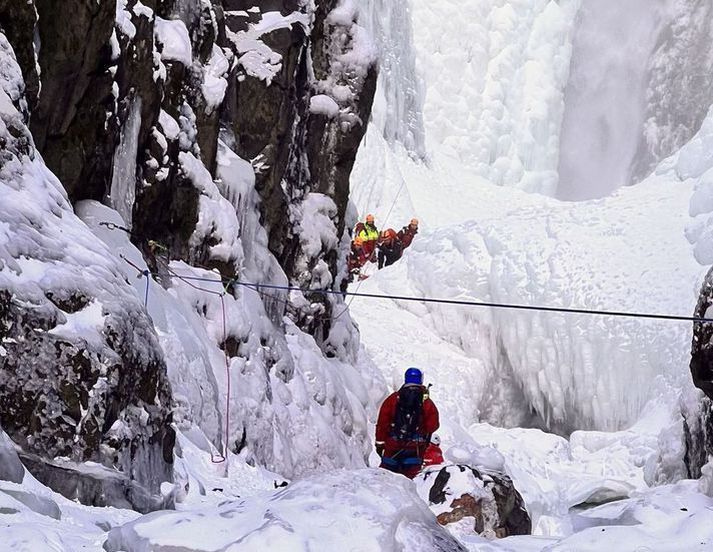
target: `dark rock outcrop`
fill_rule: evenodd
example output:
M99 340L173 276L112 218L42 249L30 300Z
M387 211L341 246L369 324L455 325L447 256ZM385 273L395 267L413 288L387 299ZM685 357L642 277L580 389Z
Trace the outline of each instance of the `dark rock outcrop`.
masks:
M694 323L690 367L694 385L703 391L709 399L713 399L713 323L709 322L703 323ZM713 318L710 309L713 304L713 268L707 275L702 286L694 316L698 318Z
M684 424L686 443L686 452L685 461L690 477L696 478L701 476L701 468L708 460L708 456L713 453L713 322L695 322L693 326L693 334L691 352L690 370L694 385L703 391L705 395L700 402L698 411L693 413L684 413ZM708 273L702 285L694 316L698 318L712 318L713 294L713 268Z
M0 0L0 26L12 47L26 84L26 103L14 102L24 118L7 122L16 139L2 145L2 153L29 163L37 149L51 171L58 176L71 202L95 198L120 212L133 243L142 251L151 269L174 259L220 271L226 278L239 277L244 264L240 247L224 247L220 256L213 253L241 223L220 228L221 220L204 205L225 207L217 171L219 140L251 162L256 172L262 223L269 235L269 248L290 282L309 288L337 285L339 244L344 233L350 172L369 117L376 84L375 60L351 54L362 38L354 21L329 18L338 0L319 2L316 8L296 0L253 2L234 0L129 0L125 3L74 0ZM92 288L76 266L67 274L71 285L50 286L26 298L0 281L0 337L8 340L0 364L0 422L22 450L27 467L52 487L88 503L128 504L142 511L166 505L158 493L159 482L171 479L173 433L170 427L171 399L164 360L149 318L131 294L109 299L107 289ZM285 312L323 343L329 334L332 313L342 298L306 295L272 316L281 325ZM53 333L72 314L99 304L106 319L99 343ZM315 213L304 206L317 204L334 229L332 237L314 246L303 222ZM270 390L271 369L285 382L292 376L281 356L289 353L264 342L269 351L264 384ZM262 32L254 26L266 11L280 12L286 19ZM70 207L59 200L46 220L55 225L55 216L73 217ZM22 229L41 241L47 228L33 219ZM55 262L49 247L43 253L15 251L40 261ZM81 466L92 461L118 473L114 479L102 468L89 473ZM313 109L313 97L321 96L331 109ZM247 21L237 20L242 9L247 9ZM226 335L226 344L242 337ZM28 121L35 140L23 126ZM112 281L119 289L127 282ZM35 51L35 35L42 47Z
M57 491L87 504L132 507L141 511L163 508L170 504L160 496L160 482L172 480L174 432L171 427L170 394L165 367L147 318L140 312L126 312L128 319L108 321L105 327L106 344L97 348L82 341L62 338L52 333L66 313L47 300L36 304L15 300L10 293L3 290L0 294L0 337L5 353L0 362L0 423L21 450L21 455L28 469L42 482ZM87 467L85 462L93 462L102 466ZM146 349L146 358L142 358L141 349Z
M28 0L20 2L16 0L0 0L0 30L6 37L13 47L15 56L22 73L25 85L25 95L31 111L36 106L40 87L40 81L36 61L34 39L35 30L37 19L37 14L34 0Z
M515 488L511 479L505 474L482 470L463 465L448 465L441 468L429 468L416 478L420 494L427 493L428 501L440 524L447 525L466 519L472 524L473 533L489 538L502 538L514 535L529 535L531 531L531 521L526 509L521 495Z
M39 61L41 80L41 91L36 108L32 112L30 127L37 146L48 165L61 181L72 200L87 199L103 200L103 193L111 178L111 162L117 139L116 125L113 117L115 110L115 99L112 93L112 56L111 39L116 11L114 2L87 2L83 0L36 0L38 18L37 29L40 42ZM60 13L71 14L71 25Z

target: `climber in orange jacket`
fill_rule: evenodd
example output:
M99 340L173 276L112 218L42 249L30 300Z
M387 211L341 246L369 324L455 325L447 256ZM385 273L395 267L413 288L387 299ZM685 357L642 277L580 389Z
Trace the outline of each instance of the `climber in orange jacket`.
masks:
M347 263L347 267L349 275L348 280L350 282L359 274L361 269L368 260L368 256L364 249L364 242L360 236L356 236L353 240L350 254Z
M439 414L435 405L428 396L428 390L423 385L423 373L417 368L409 368L405 373L403 386L386 399L380 409L376 427L376 450L381 458L381 467L413 479L421 469L425 453L432 434L439 428Z

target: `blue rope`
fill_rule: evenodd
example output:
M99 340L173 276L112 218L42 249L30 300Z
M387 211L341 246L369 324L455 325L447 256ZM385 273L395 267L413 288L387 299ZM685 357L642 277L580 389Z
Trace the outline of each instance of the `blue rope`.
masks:
M260 288L332 295L337 295L378 299L388 299L413 302L431 303L458 306L468 306L546 312L607 316L693 322L701 323L705 322L709 323L713 322L713 318L705 318L690 316L635 312L595 310L576 308L541 306L477 301L470 301L451 299L397 295L342 291L327 289L312 289L295 286L244 282L234 279L227 279L221 278L217 279L191 276L180 276L186 279L216 283L231 282L235 284L259 290Z
M475 301L397 295L342 291L327 289L310 289L297 286L243 282L233 278L211 278L174 274L179 279L214 283L225 285L226 290L232 284L244 286L259 292L261 288L268 289L290 291L297 291L303 293L313 293L327 295L336 295L378 299L439 304L457 306L483 307L501 309L603 316L650 319L703 323L713 323L713 318L652 313L618 311L592 310L578 308L556 307ZM148 300L148 280L150 274L158 275L147 270L143 272L147 279L145 306Z

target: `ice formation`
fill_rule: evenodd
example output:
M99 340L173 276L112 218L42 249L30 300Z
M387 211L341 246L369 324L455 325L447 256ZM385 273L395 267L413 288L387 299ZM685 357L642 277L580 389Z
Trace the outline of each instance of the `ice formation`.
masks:
M573 200L601 197L622 186L638 182L647 176L659 161L676 151L697 131L713 99L710 89L710 70L713 65L713 50L709 43L712 7L704 3L668 0L626 2L584 0L575 25L571 72L565 94L565 111L561 137L558 197Z
M138 138L141 122L141 109L142 101L139 96L131 100L127 109L128 113L121 135L120 143L114 154L114 167L109 202L121 216L123 221L128 221L126 226L131 227L132 214L136 193L136 179Z

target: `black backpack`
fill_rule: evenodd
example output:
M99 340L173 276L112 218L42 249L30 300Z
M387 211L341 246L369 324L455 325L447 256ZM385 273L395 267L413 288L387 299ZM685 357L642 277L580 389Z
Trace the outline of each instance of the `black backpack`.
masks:
M401 441L419 440L422 436L418 434L421 423L422 422L424 394L422 386L410 385L402 387L399 391L397 404L391 428L390 436L395 439Z

